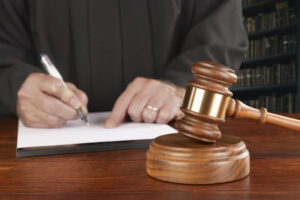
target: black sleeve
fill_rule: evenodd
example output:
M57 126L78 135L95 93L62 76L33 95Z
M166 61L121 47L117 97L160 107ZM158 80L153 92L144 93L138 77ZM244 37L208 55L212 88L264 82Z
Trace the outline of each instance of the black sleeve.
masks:
M40 72L41 70L33 65L33 53L32 40L29 33L29 29L26 20L27 16L26 15L25 6L22 4L27 1L15 0L1 0L0 3L0 89L1 93L0 98L0 117L2 117L16 114L16 109L17 93L22 84L29 74L35 72Z
M248 42L247 35L242 20L242 13L241 0L194 0L194 11L191 25L184 38L180 54L168 64L164 79L169 80L178 85L185 87L187 80L193 80L192 74L190 71L190 67L198 61L205 60L217 62L227 66L233 69L237 72L241 63L244 54L248 47Z

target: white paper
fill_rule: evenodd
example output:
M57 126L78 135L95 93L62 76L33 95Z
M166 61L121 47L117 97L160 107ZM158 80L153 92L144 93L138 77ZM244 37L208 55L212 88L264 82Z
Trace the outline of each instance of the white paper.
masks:
M36 147L50 146L65 145L73 144L94 143L103 142L124 141L139 140L152 139L161 135L172 133L176 133L178 131L167 125L161 124L135 123L131 122L123 123L116 128L108 129L104 129L104 122L109 113L108 111L104 113L88 113L88 119L90 123L90 126L86 126L84 122L79 119L75 121L69 121L64 127L56 129L47 129L31 128L25 127L21 120L19 120L18 131L18 135L17 148Z

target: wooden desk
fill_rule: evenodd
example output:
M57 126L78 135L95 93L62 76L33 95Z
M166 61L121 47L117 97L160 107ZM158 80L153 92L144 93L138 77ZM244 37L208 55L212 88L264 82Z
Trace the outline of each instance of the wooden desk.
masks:
M259 126L252 122L230 120L220 127L223 133L237 135L243 138L250 152L251 162L251 175L242 180L225 184L209 185L182 185L163 182L148 177L145 172L145 157L146 149L128 150L104 152L74 154L23 158L19 159L15 158L16 150L17 121L13 119L0 120L0 199L10 199L14 198L23 199L141 199L199 199L203 200L226 199L230 200L239 199L278 199L282 200L295 199L300 199L300 133L269 125ZM291 116L300 118L300 114Z

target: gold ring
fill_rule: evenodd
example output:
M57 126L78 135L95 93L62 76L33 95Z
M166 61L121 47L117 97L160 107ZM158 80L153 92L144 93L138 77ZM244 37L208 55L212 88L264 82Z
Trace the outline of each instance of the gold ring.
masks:
M147 108L155 112L158 112L159 109L157 107L149 106L151 105L146 105L145 108Z

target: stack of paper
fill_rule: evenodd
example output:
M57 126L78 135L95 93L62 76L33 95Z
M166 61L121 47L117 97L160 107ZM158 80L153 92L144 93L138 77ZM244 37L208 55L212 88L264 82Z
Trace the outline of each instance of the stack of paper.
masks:
M25 127L20 120L19 123L17 149L17 157L40 155L44 155L64 153L71 153L95 151L115 150L120 149L142 148L147 147L152 139L161 135L172 133L176 133L177 131L168 125L160 124L135 123L131 122L122 123L118 128L109 129L104 129L104 122L109 113L105 113L89 113L88 118L91 126L86 126L81 120L69 121L64 127L57 129L38 129Z

